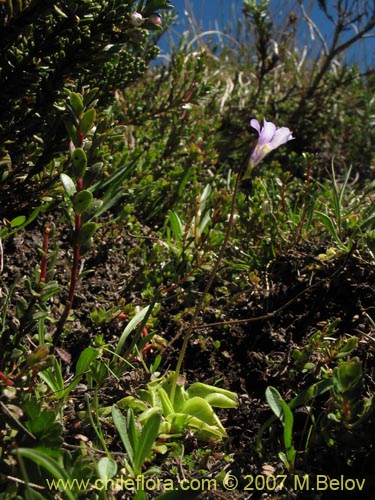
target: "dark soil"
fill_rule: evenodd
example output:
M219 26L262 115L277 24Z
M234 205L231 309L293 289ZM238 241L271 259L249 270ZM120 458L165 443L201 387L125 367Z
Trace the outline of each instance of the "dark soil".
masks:
M206 470L214 471L224 467L223 455L230 454L233 458L226 470L238 478L239 484L237 492L219 491L202 493L201 498L251 499L266 498L371 498L375 482L374 464L375 454L374 416L354 429L332 426L333 439L329 446L324 435L312 435L309 448L305 453L306 429L310 419L309 411L317 417L326 412L330 397L317 398L310 409L296 409L294 442L298 450L295 474L307 474L313 479L320 474L332 479L349 478L366 479L364 491L298 490L292 473L288 474L283 491L252 490L251 476L286 474L278 455L282 448L282 429L275 424L264 433L262 455L255 448L257 434L261 426L273 414L265 401L265 389L273 385L287 401L316 381L312 372L303 373L293 359L293 350L307 345L312 334L339 318L333 338L356 335L359 341L354 354L362 360L365 376L363 392L365 396L375 393L375 370L373 330L366 315L373 316L375 283L375 269L372 263L364 261L354 251L349 255L323 263L316 259L320 249L293 248L270 263L260 283L237 286L222 272L211 290L212 296L189 347L184 368L189 383L197 380L220 385L237 393L240 401L239 409L219 411L229 435L224 444L208 447ZM109 308L125 300L125 304L145 304L141 294L144 287L144 262L142 256L153 246L152 233L145 230L144 238L132 238L120 228L113 226L97 235L95 246L85 259L85 268L95 270L80 283L74 304L74 321L70 322L60 347L72 355L73 364L81 350L99 333L103 333L107 342L114 342L124 329L124 322L116 319L99 327L92 324L89 316L94 307ZM192 310L189 306L198 292L193 285L178 288L164 299L157 322L158 332L169 344L162 353L161 370L173 369L182 338L177 334L188 321ZM4 270L2 276L5 286L19 276L15 299L25 293L24 277L30 275L39 258L37 250L41 246L42 230L36 226L31 230L4 241ZM146 380L141 367L128 373L120 382L111 379L103 392L101 404L110 405L134 390ZM67 444L76 445L77 419L73 416L81 406L82 389L78 388L72 400L75 406L68 409L64 439ZM69 250L69 234L57 232L60 248L56 266L56 276L65 289L68 279L66 254ZM196 443L186 439L185 453L197 453ZM62 304L55 300L56 317ZM143 253L135 251L141 243L144 249ZM89 427L80 429L80 433L90 432ZM59 300L64 301L64 293Z

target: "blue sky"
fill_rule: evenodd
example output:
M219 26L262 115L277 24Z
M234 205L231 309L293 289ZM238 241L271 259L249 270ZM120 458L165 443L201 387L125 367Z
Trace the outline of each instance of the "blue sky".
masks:
M178 40L181 33L188 30L194 35L198 34L195 27L200 25L202 33L211 30L222 30L227 26L236 22L237 18L242 18L242 0L170 0L178 15L177 22L161 40L159 44L164 55L169 52L171 39ZM358 42L348 54L347 58L350 63L357 62L363 68L368 65L375 66L375 38L368 38L366 42ZM319 8L316 0L308 0L303 2L307 12L309 12L312 20L317 26L328 44L332 33L332 25ZM271 14L277 22L290 12L294 12L301 18L301 11L297 0L285 0L279 1L271 0ZM310 43L310 33L307 27L304 33L300 32L299 39L302 46L307 39ZM317 37L314 42L318 43ZM306 27L302 22L301 26ZM353 31L347 34L352 35Z

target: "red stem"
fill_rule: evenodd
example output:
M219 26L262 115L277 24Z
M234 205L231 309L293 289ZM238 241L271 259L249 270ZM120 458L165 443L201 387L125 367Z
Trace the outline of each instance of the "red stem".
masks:
M74 245L73 243L73 259L70 283L69 291L67 301L63 312L57 324L53 340L55 347L58 343L64 326L71 311L79 277L79 273L81 250L79 240L79 234L81 227L81 215L76 213L75 218ZM80 177L77 181L77 192L81 191L83 186L83 179Z
M81 215L76 213L75 218L74 240L73 247L73 259L70 283L69 291L67 301L63 312L57 324L53 340L53 344L55 347L58 343L65 324L72 308L74 298L79 276L80 256L80 251L79 234L81 227ZM83 188L83 179L79 177L76 181L77 192L80 192ZM80 147L83 147L84 135L78 128L78 135L80 142Z

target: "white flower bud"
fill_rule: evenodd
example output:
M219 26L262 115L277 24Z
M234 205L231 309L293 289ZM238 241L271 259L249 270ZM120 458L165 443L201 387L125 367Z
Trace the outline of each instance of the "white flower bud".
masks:
M130 21L133 26L140 26L142 25L144 21L143 17L140 13L135 11L136 12L132 12L130 17Z

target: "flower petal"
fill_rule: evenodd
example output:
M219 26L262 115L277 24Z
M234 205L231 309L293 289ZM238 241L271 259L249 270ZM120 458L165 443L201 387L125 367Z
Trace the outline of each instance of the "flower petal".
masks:
M286 127L282 127L278 129L277 129L270 143L270 145L271 149L275 149L279 147L280 145L284 144L290 140L294 139L294 138L290 129Z
M259 138L250 156L247 168L244 174L243 180L249 177L253 168L257 166L271 151L286 143L290 140L296 139L292 136L292 131L287 127L283 127L277 128L275 124L264 119L262 128L257 119L251 119L250 123L251 127L258 131Z
M258 121L259 120L253 119L251 119L250 123L251 127L255 129L255 131L256 129L258 133L260 136L260 125Z
M276 126L271 122L267 122L264 118L264 124L259 137L258 142L259 145L263 145L271 142L276 130Z

